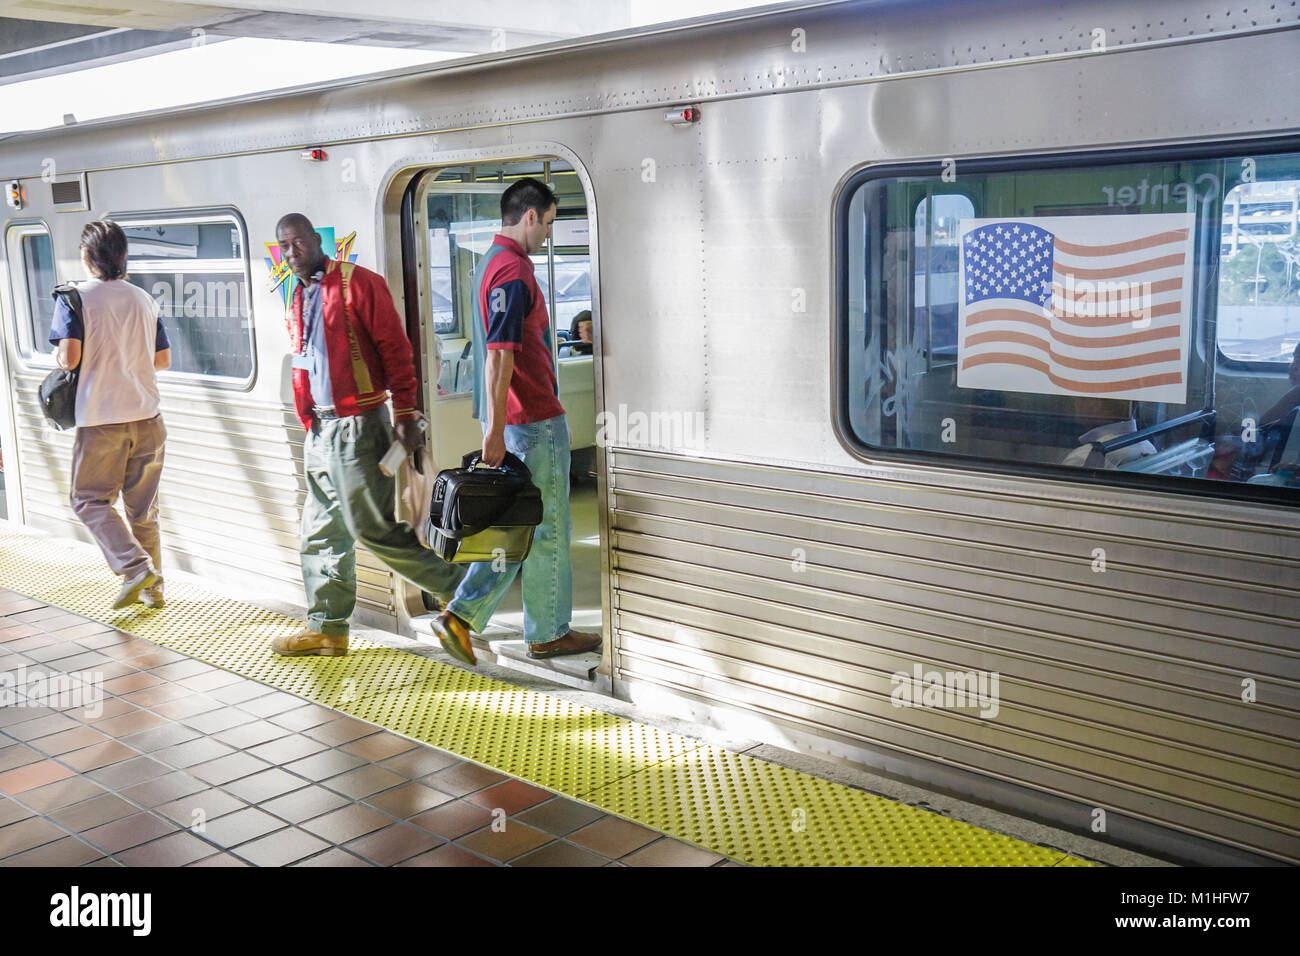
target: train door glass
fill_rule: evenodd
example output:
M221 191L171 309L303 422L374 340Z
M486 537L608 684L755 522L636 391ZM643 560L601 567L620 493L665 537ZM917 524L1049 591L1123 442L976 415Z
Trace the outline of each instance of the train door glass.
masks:
M592 283L586 191L572 167L556 159L538 159L447 168L427 173L414 206L417 216L415 235L423 245L418 258L425 264L420 276L426 331L424 367L431 370L426 399L436 457L441 468L458 462L465 453L481 446L482 428L472 416L473 364L471 325L478 266L501 228L500 197L513 181L529 176L548 183L557 195L557 215L549 243L531 258L549 313L549 340L571 438L571 510L573 518L574 627L592 629L600 624L600 557L595 475L594 333L583 322L592 318ZM522 626L522 609L516 581L494 620L507 626Z

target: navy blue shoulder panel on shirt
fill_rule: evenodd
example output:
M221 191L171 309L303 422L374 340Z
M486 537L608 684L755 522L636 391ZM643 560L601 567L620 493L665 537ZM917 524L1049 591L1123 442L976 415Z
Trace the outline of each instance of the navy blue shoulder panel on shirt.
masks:
M487 343L522 344L524 323L531 307L531 298L527 283L521 279L511 279L493 287L488 293Z
M60 340L73 339L84 341L84 328L82 320L67 303L66 299L61 296L57 298L49 338L50 344L57 347ZM170 343L160 314L157 321L155 351L170 348Z

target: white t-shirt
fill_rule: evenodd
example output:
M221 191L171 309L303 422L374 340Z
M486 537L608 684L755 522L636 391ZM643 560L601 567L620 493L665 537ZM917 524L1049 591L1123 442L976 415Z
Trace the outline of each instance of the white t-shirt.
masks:
M83 307L83 328L82 355L75 413L77 426L94 426L150 419L159 414L160 404L154 362L159 307L150 294L122 279L114 280L91 279L77 284Z

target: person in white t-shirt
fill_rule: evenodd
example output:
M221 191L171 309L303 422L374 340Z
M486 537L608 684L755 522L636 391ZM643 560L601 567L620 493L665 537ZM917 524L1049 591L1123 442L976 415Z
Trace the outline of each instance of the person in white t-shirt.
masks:
M96 538L111 569L125 580L112 607L125 608L139 599L152 608L163 604L157 501L166 434L161 415L155 370L170 368L170 348L157 303L147 292L125 281L128 247L126 235L118 224L105 220L88 223L81 234L81 259L90 279L76 286L83 308L79 318L60 297L49 333L60 368L80 368L75 411L77 430L73 452L70 501L75 512ZM113 507L119 493L123 502L126 522Z

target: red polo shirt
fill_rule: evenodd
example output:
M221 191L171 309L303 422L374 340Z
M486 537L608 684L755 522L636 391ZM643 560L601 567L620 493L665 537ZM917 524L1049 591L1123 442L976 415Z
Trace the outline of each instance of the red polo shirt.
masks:
M518 243L498 233L493 242L503 250L489 259L479 286L479 308L484 322L487 349L509 349L515 352L513 372L508 392L506 425L518 425L547 420L565 414L558 397L558 383L553 360L548 312L542 291L536 281L533 262Z

